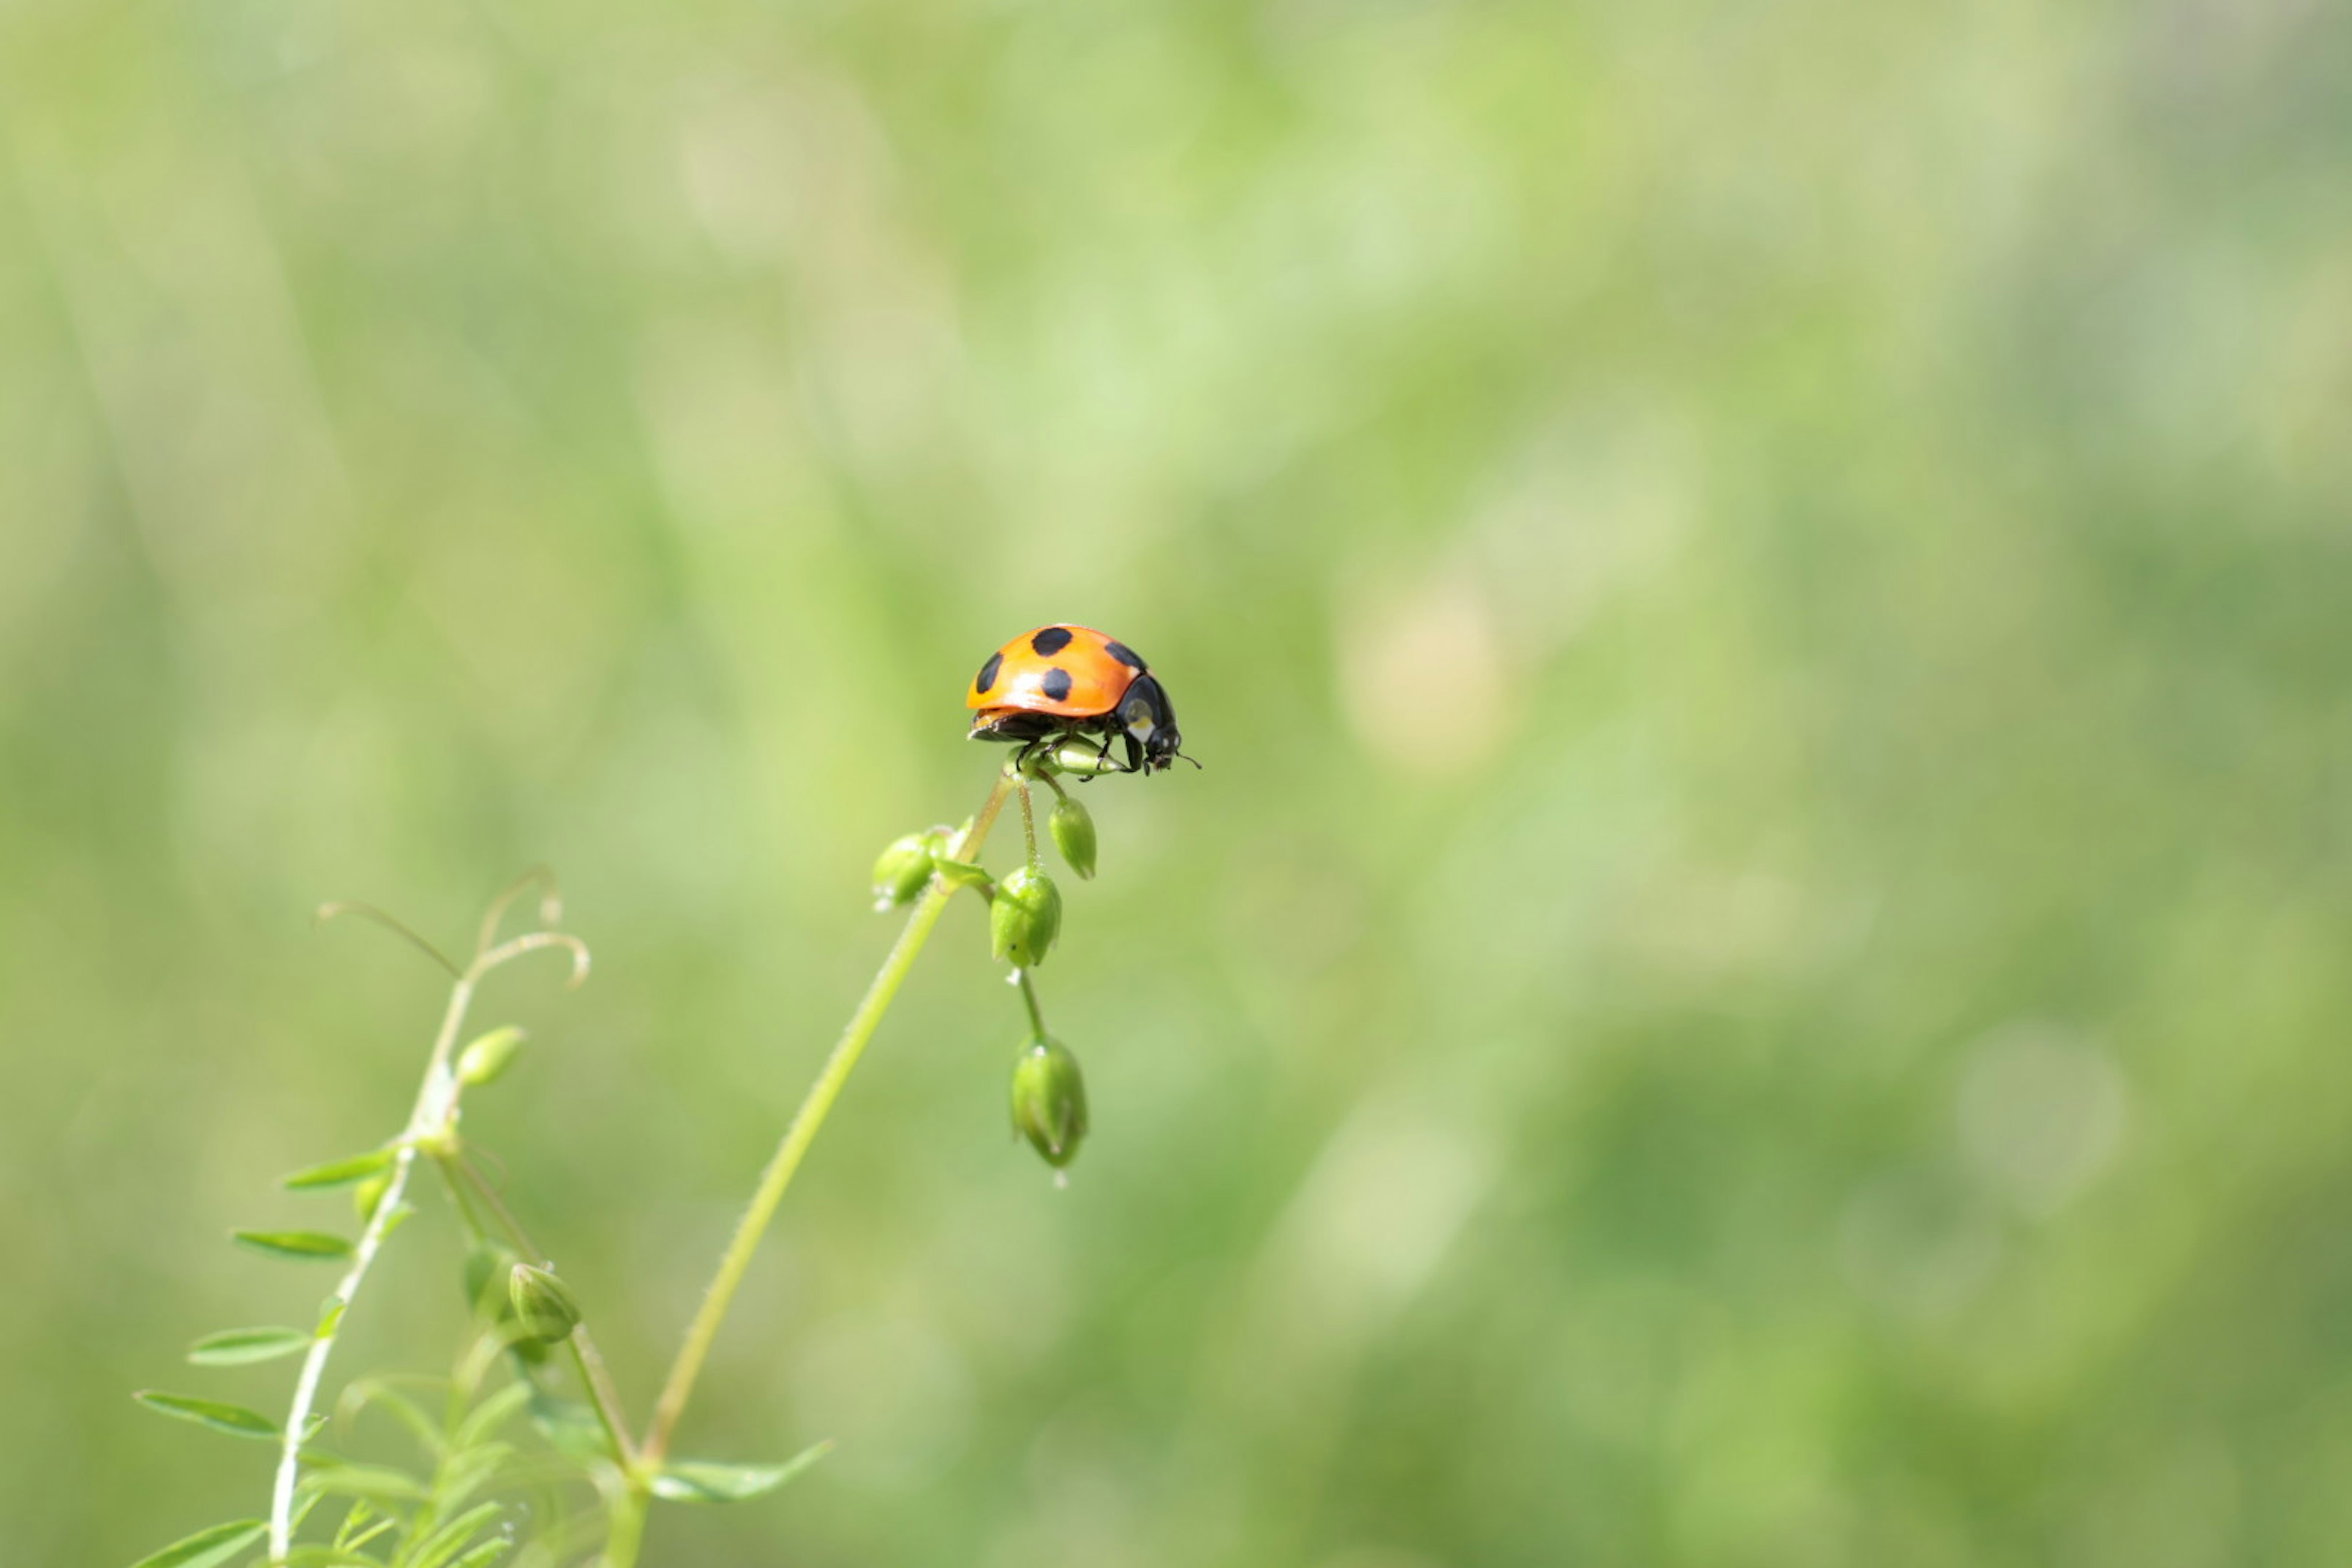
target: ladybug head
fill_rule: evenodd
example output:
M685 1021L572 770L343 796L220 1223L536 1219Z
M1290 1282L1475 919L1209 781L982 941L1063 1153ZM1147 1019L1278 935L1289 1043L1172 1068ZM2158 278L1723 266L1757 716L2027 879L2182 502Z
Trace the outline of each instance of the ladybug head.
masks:
M1181 755L1181 736L1168 695L1154 677L1148 674L1136 677L1120 702L1119 716L1124 725L1129 770L1149 773L1166 770Z

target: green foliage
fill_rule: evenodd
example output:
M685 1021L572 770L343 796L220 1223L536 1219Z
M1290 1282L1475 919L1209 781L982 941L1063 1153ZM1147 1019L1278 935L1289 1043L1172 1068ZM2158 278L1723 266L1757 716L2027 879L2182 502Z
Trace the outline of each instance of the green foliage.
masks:
M211 1366L238 1365L269 1361L303 1352L313 1342L315 1335L287 1328L261 1327L219 1331L199 1340L191 1346L186 1358L193 1364Z
M224 1331L197 1342L188 1358L198 1365L234 1366L311 1351L284 1426L240 1404L149 1391L136 1396L157 1412L215 1430L277 1444L281 1457L268 1520L205 1532L166 1551L163 1561L219 1561L266 1536L275 1561L428 1568L493 1562L513 1546L514 1505L498 1495L528 1484L588 1479L552 1452L530 1457L498 1434L536 1392L527 1377L497 1388L488 1380L512 1347L520 1368L531 1364L513 1341L514 1310L504 1291L510 1252L484 1234L478 1203L513 1229L512 1216L474 1172L457 1127L460 1092L496 1079L520 1031L492 1031L453 1062L452 1042L475 984L504 963L548 948L570 952L575 981L586 972L586 949L565 933L537 931L500 942L498 929L506 905L533 877L498 900L486 919L470 968L457 976L450 1010L425 1068L413 1133L425 1158L396 1156L396 1145L296 1173L284 1184L298 1191L358 1184L364 1245L317 1231L236 1231L240 1245L272 1257L349 1264L339 1290L322 1304L314 1332L271 1327ZM315 1410L317 1365L329 1354L383 1247L415 1209L394 1197L417 1163L428 1163L451 1182L458 1213L473 1235L467 1267L468 1342L455 1374L436 1386L438 1415L388 1374L363 1375L348 1383L337 1405L348 1422L378 1408L403 1426L427 1460L423 1469L331 1452L315 1442L330 1419ZM543 1271L511 1266L523 1329L549 1340L585 1334L568 1290ZM295 1539L312 1507L326 1497L352 1502L331 1544ZM438 950L389 916L364 911L439 958ZM536 1512L551 1530L564 1528L565 1510L542 1505Z
M231 1234L237 1244L265 1256L307 1262L340 1262L349 1260L354 1250L352 1242L341 1237L316 1231L258 1232L239 1230Z
M223 1523L197 1532L136 1562L130 1568L215 1568L231 1562L265 1538L268 1529L265 1521L248 1520Z
M381 1149L298 1171L282 1178L281 1185L290 1190L310 1190L336 1187L362 1182L386 1169L394 1161L396 1152L391 1149Z
M273 1441L280 1436L280 1426L266 1415L241 1405L219 1401L149 1390L137 1393L134 1397L148 1407L166 1415L192 1422L231 1436Z
M832 1443L818 1443L785 1463L774 1465L726 1464L702 1461L673 1461L666 1466L653 1482L654 1495L666 1500L698 1503L742 1501L775 1490L798 1477L831 1451Z

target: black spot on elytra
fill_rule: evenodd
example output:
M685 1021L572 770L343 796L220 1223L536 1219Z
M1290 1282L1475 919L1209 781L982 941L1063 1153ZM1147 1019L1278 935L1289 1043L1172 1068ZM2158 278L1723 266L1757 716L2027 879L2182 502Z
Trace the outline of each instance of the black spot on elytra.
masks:
M978 694L984 694L994 686L1003 660L1002 653L997 653L991 656L982 668L975 681L974 690Z
M1067 670L1057 666L1047 670L1042 679L1041 689L1049 700L1056 701L1066 700L1072 689L1072 678Z
M1072 634L1067 628L1056 626L1040 629L1032 637L1031 645L1034 651L1041 657L1050 657L1059 653L1072 642Z
M1135 670L1141 671L1147 668L1142 658L1120 642L1111 640L1107 642L1105 651L1120 663Z

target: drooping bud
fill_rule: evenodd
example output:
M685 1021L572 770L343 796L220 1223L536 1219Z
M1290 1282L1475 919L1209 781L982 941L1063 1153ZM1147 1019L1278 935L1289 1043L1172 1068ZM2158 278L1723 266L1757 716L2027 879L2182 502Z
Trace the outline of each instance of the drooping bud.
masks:
M566 1285L551 1270L517 1262L509 1274L509 1296L518 1321L523 1331L540 1342L552 1344L567 1339L578 1325L583 1315L576 1299Z
M1011 1100L1013 1126L1049 1164L1058 1169L1072 1162L1089 1127L1083 1079L1076 1058L1057 1040L1046 1037L1033 1040L1023 1055L1013 1076Z
M508 1026L487 1032L470 1042L460 1053L457 1074L464 1086L478 1087L489 1084L504 1074L514 1059L528 1034L520 1026Z
M1052 879L1041 871L1023 867L1001 880L990 910L993 955L1024 970L1040 964L1057 936L1061 914L1061 898Z
M919 897L932 875L934 857L946 848L948 830L941 826L903 836L886 847L874 865L873 882L877 910L885 910L909 903Z
M1049 833L1065 860L1081 879L1090 879L1095 876L1097 839L1095 825L1087 808L1076 798L1065 795L1058 800L1049 817Z

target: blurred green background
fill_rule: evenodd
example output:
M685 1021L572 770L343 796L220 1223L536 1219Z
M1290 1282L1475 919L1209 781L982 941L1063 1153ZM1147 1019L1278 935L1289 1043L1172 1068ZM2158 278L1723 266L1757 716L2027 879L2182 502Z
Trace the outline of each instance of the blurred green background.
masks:
M554 863L599 968L578 994L528 966L499 976L477 1017L531 1026L534 1053L468 1120L591 1311L641 1411L759 1163L892 935L864 886L882 841L975 807L1002 753L963 742L961 690L990 648L1052 618L1104 626L1151 658L1207 770L1092 785L1104 874L1076 889L1044 998L1090 1075L1097 1131L1066 1193L1006 1134L1003 1089L1021 1026L972 909L953 910L793 1194L688 1425L692 1452L765 1458L833 1435L841 1451L780 1498L656 1519L650 1564L1430 1568L1555 1564L2321 1564L2352 1555L2351 737L2352 16L2306 0L2132 5L1051 4L26 3L0 13L0 1557L102 1568L260 1501L268 1455L137 1411L134 1386L280 1403L289 1373L180 1366L195 1332L303 1312L327 1281L223 1246L228 1226L340 1221L272 1180L397 1127L444 992L416 955L360 926L310 927L321 899L374 900L453 944L522 866ZM437 1199L397 1240L341 1365L445 1366L457 1323L455 1227Z

